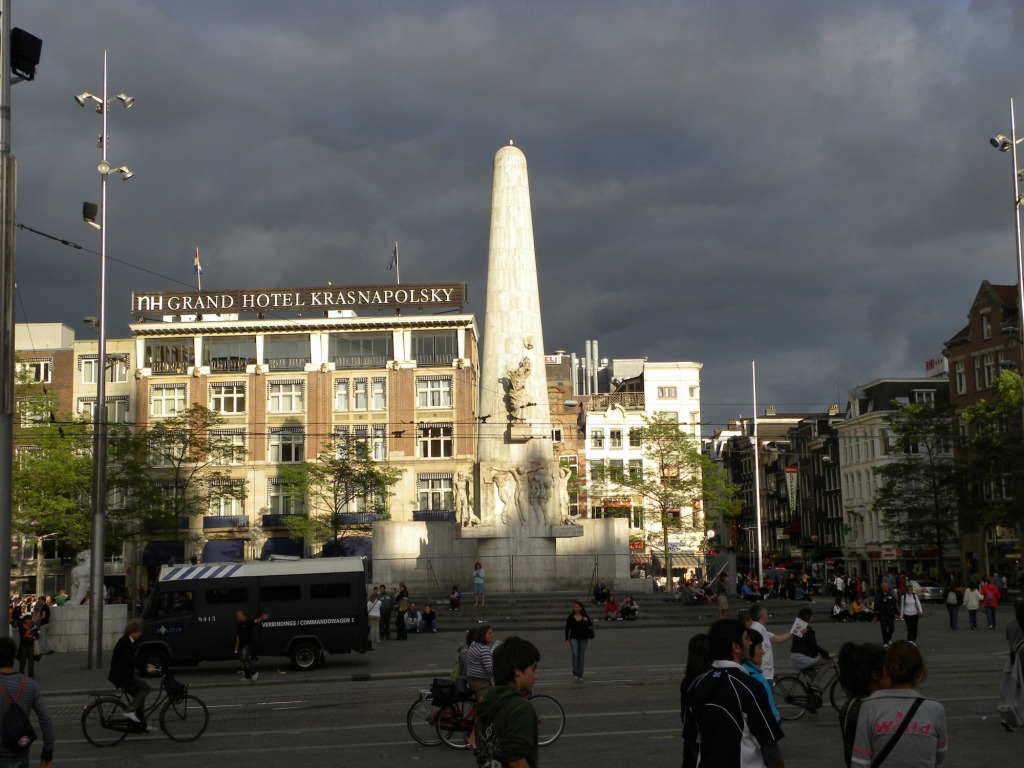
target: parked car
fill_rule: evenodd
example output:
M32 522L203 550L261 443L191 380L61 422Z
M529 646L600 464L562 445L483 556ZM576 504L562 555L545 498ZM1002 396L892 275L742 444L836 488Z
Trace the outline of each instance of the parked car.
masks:
M923 580L910 580L908 583L922 602L933 602L940 603L944 602L944 589L935 581L921 579Z

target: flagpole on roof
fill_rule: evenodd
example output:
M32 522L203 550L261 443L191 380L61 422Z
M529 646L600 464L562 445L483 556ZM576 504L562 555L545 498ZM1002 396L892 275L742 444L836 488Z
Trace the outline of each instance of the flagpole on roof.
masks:
M194 268L197 279L197 290L201 291L201 281L202 269L201 264L199 258L199 249L197 245L195 251Z

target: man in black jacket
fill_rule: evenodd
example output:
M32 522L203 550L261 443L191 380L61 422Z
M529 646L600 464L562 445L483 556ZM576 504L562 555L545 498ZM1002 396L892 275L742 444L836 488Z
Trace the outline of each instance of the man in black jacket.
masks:
M883 580L876 595L873 608L881 629L883 645L888 646L894 633L895 625L895 619L899 612L896 599L890 590L889 581Z
M141 624L136 621L130 621L124 628L122 637L118 640L113 649L108 680L116 687L124 690L133 697L130 708L125 714L125 718L141 724L146 698L151 691L151 687L145 680L138 676L136 672L154 673L157 669L151 665L144 665L136 657L136 645L141 635Z

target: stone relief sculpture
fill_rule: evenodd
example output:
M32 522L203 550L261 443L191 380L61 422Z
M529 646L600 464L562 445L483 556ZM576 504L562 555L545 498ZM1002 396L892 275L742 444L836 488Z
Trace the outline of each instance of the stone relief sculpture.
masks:
M571 505L569 488L569 484L572 473L572 468L565 466L560 466L558 470L559 478L559 506L560 524L565 525L575 525L576 521L570 513Z
M526 515L520 501L520 484L519 477L525 472L520 468L510 468L490 467L492 481L502 506L501 512L496 514L501 524L510 525L516 522L526 524Z
M531 470L528 476L529 496L531 515L531 522L542 525L547 523L547 511L552 489L552 479L546 466L542 465Z
M528 357L524 357L515 369L511 369L507 372L508 388L508 408L510 420L514 422L522 422L526 420L522 411L527 405L526 381L531 374L532 366Z
M477 525L481 522L479 518L475 513L473 502L472 477L462 472L457 472L454 478L454 500L457 519L462 526Z
M91 554L91 550L86 550L76 555L76 565L72 568L71 575L71 595L68 602L73 605L80 605L89 591L89 586L91 569L90 564Z

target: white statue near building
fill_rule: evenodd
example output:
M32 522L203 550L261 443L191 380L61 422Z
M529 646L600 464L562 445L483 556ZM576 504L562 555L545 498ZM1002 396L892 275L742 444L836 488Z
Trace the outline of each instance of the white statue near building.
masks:
M71 605L80 605L89 592L90 586L90 579L91 569L90 565L91 555L91 550L86 550L77 554L76 559L76 565L72 568L71 575L71 593L69 601Z

